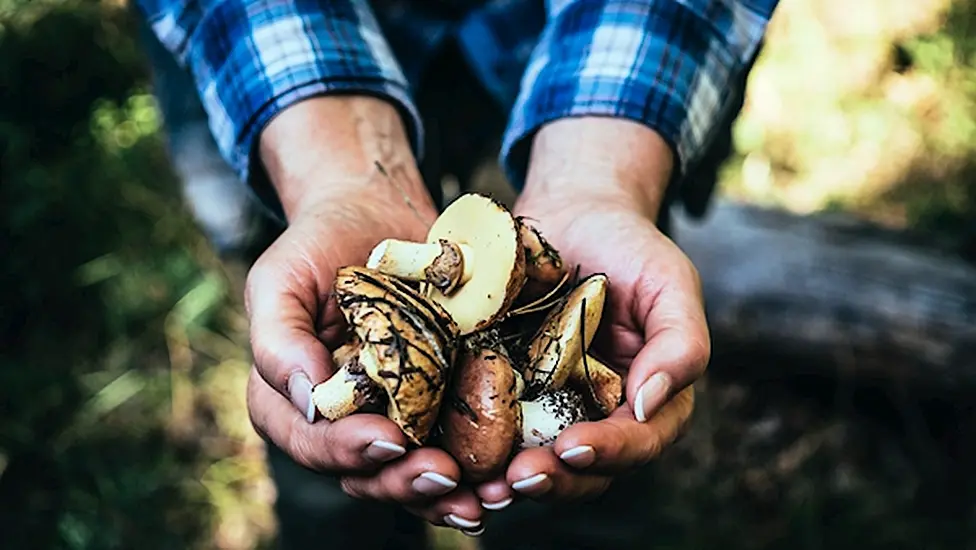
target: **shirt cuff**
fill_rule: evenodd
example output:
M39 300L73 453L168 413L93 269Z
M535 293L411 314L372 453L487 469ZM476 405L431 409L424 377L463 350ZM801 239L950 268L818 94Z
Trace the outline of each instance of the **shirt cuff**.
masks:
M211 129L223 154L242 181L246 181L261 203L281 222L284 218L282 208L259 159L258 146L260 133L275 116L297 102L319 95L336 93L370 95L389 101L400 111L416 157L422 158L423 128L419 113L411 97L408 83L365 2L337 1L324 8L319 3L300 0L273 2L256 0L251 2L220 2L201 21L187 56L197 81L201 98L209 116Z
M619 0L571 2L551 19L524 73L521 90L502 143L499 160L509 180L518 190L524 186L532 139L540 127L559 118L582 116L603 116L624 119L643 124L658 133L675 155L675 180L687 173L710 141L722 115L732 104L735 95L726 88L740 75L763 35L766 19L746 9L731 10L709 17L673 0L642 2Z

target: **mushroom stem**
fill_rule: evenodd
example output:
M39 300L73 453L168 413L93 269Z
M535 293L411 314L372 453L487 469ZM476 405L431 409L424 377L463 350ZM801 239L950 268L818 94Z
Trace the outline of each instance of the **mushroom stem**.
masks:
M584 402L579 393L565 388L547 392L532 400L520 402L522 423L520 448L525 449L534 447L551 446L561 432L570 426L586 420Z
M579 388L591 406L595 407L604 416L608 416L620 405L623 394L623 381L621 376L604 363L587 353L574 365L570 375L569 382Z
M474 254L470 247L441 239L436 243L419 243L387 238L375 247L367 260L366 267L400 279L428 283L447 295L471 279L473 272Z
M332 353L336 361L341 361L341 366L331 377L313 388L312 400L320 414L329 421L335 421L352 414L369 405L377 403L381 397L381 388L369 378L364 367L359 360L360 345L344 345Z

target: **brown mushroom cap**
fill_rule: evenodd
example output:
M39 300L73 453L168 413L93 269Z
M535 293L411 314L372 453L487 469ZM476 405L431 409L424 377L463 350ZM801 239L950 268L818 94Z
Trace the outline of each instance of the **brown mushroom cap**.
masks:
M562 388L586 352L599 326L606 297L608 277L602 274L593 274L581 281L563 300L562 306L554 309L549 313L529 346L527 364L523 372L528 392L531 396L542 391Z
M585 354L582 360L576 367L570 382L581 391L587 402L604 416L609 416L621 403L623 399L623 377L597 358L589 354Z
M560 283L567 275L567 270L558 251L546 240L538 229L532 225L527 218L518 218L521 242L525 251L527 280L522 290L520 298L531 299L542 295Z
M563 300L561 306L554 309L549 313L529 346L526 365L523 374L526 385L526 396L530 399L541 393L562 388L569 383L579 388L588 399L602 414L607 415L619 404L622 397L623 382L619 374L588 353L588 349L600 324L606 298L608 279L605 274L596 274L585 277Z
M453 378L452 389L442 410L442 447L457 460L466 480L476 483L491 479L502 472L519 436L522 420L518 398L522 389L521 378L500 346L486 347L473 342L463 348Z
M335 282L334 291L340 310L362 344L358 358L370 379L386 391L388 402L387 416L397 423L412 443L422 445L435 423L446 387L448 370L454 364L458 336L458 327L444 309L427 299L405 283L376 271L355 266L339 269Z

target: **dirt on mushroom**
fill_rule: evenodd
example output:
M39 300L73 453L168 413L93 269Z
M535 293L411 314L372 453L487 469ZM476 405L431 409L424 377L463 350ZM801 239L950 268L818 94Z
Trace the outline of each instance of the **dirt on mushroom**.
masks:
M490 331L478 337L467 339L460 353L449 394L442 411L440 445L457 460L466 480L476 483L486 481L502 473L517 441L522 424L521 408L518 400L524 387L521 377L498 338L497 331Z
M448 381L448 372L455 362L458 327L443 309L400 280L363 267L347 266L339 270L334 285L334 294L340 310L361 344L357 358L371 382L385 392L387 403L387 416L399 426L413 444L422 445L433 428ZM317 388L313 394L318 410L336 412L335 403L350 399L348 394L356 390L358 385L345 383L340 388L348 392L344 396Z
M609 282L606 274L592 274L582 279L565 265L559 253L527 219L518 218L491 197L470 192L454 200L432 224L424 243L385 239L374 248L365 266L346 266L338 271L333 294L354 338L332 353L340 367L335 375L314 389L313 399L320 414L329 420L384 405L386 415L397 423L414 445L439 445L458 460L465 480L478 483L500 475L515 452L523 448L552 444L562 431L576 423L608 416L622 401L622 377L588 350L601 321Z

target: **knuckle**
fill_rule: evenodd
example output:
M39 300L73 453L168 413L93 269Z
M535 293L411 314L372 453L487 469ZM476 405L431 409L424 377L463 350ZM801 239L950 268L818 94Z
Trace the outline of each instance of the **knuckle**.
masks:
M297 463L309 469L316 471L324 471L330 469L331 465L328 459L316 451L317 446L308 438L297 424L300 422L304 423L305 419L296 419L292 423L287 440L287 448L284 449Z
M711 353L710 339L707 337L694 337L687 339L684 350L681 355L682 359L682 363L686 365L692 376L690 382L704 374L710 361Z

